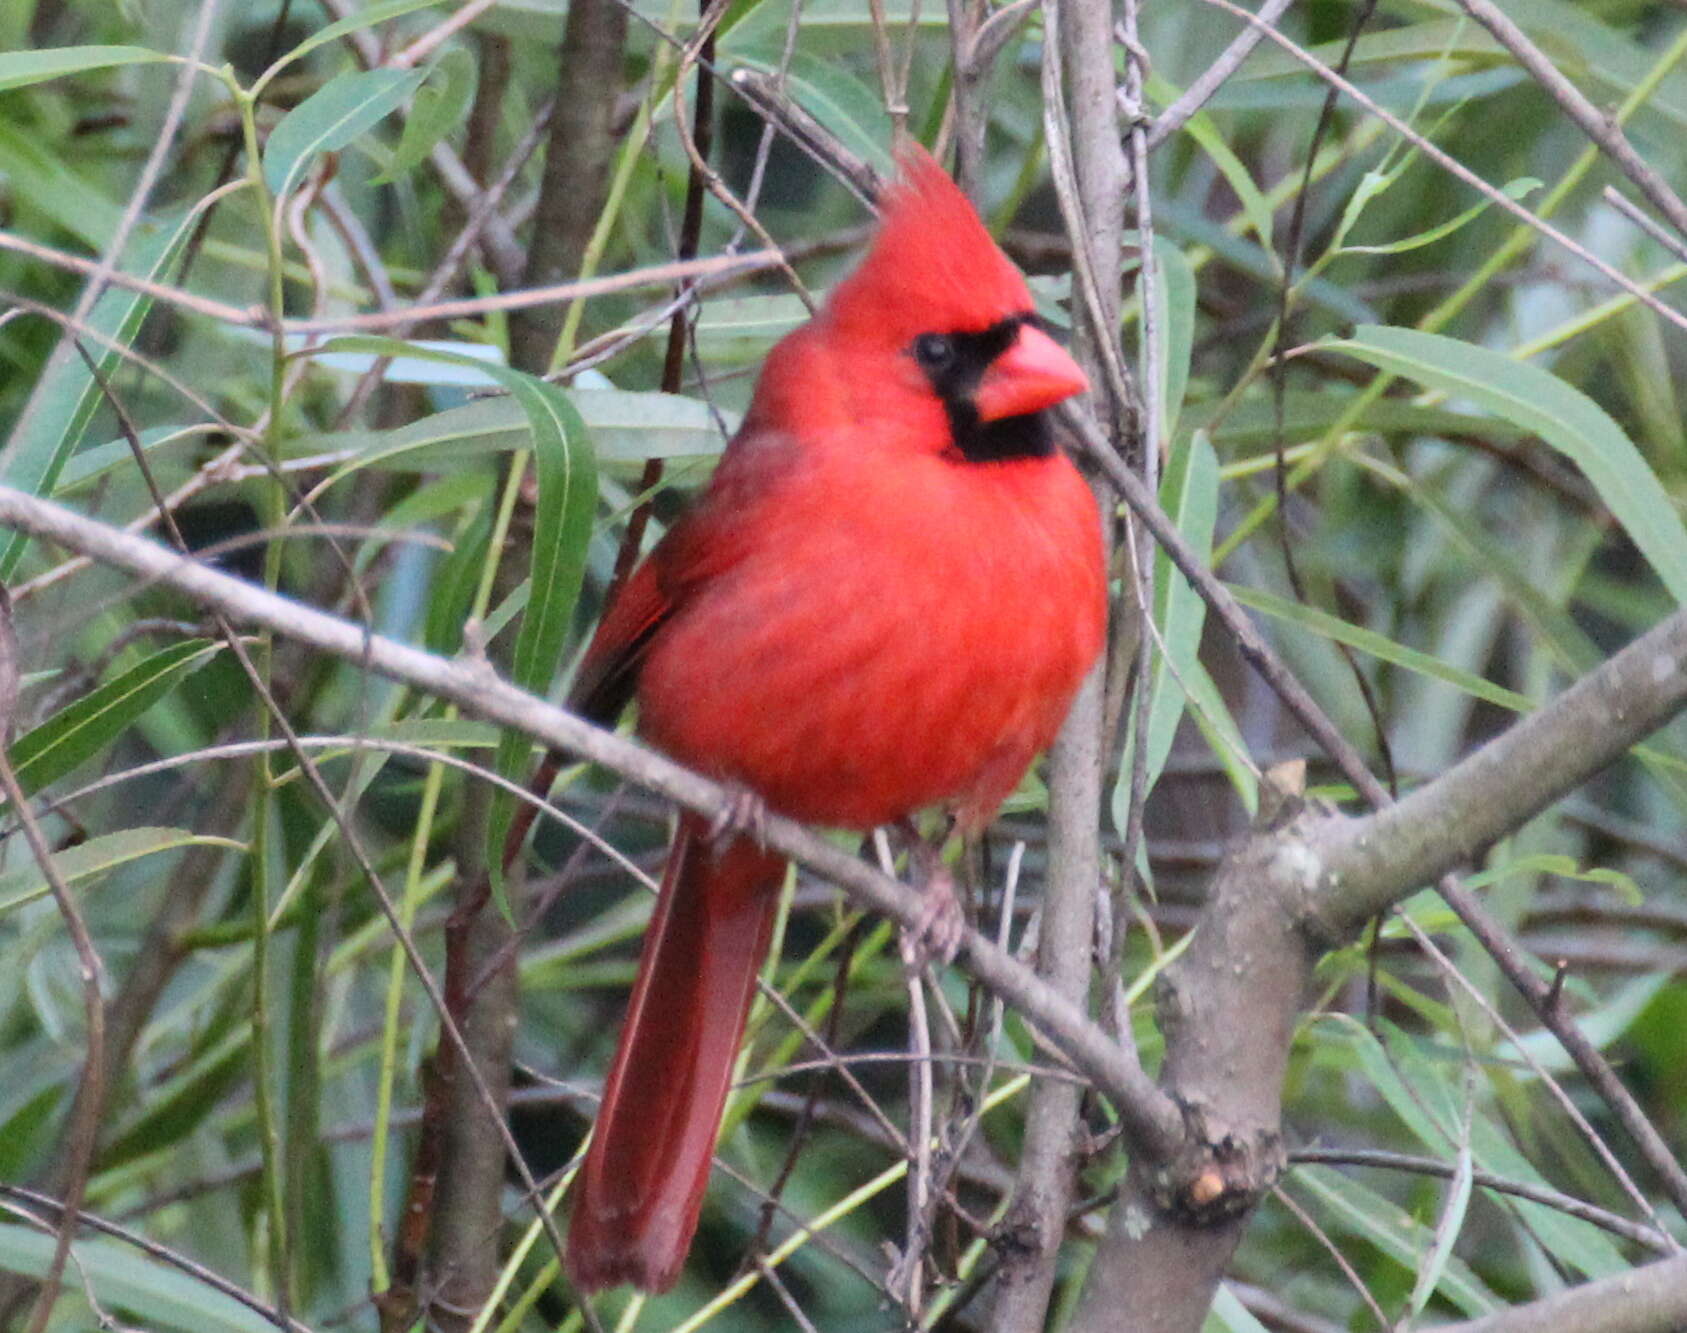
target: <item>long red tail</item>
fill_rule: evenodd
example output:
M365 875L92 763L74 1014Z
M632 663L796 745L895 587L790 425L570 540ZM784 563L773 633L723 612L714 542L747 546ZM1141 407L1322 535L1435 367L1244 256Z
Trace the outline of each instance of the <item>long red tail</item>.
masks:
M743 837L713 848L703 819L689 813L682 815L644 946L627 1016L605 1090L589 1152L575 1186L567 1255L567 1271L578 1290L591 1291L625 1282L648 1291L664 1291L675 1283L696 1227L731 1076L775 913L784 862Z

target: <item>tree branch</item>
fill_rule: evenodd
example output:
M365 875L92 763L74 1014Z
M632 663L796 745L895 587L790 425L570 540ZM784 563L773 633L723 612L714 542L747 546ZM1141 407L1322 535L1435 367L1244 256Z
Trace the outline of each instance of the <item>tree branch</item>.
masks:
M11 488L0 486L0 526L30 533L177 592L240 623L260 626L462 707L465 713L520 731L539 743L596 763L701 813L718 814L731 800L720 787L632 741L599 729L502 679L482 661L444 658L369 632L359 626L215 570L158 545ZM1178 1109L1103 1030L995 944L969 928L961 945L969 973L1032 1022L1098 1089L1115 1101L1130 1141L1149 1156L1169 1157L1183 1140ZM913 929L919 925L925 904L913 890L881 874L794 821L772 815L766 823L766 844L838 885L856 902Z
M1476 1320L1442 1327L1441 1333L1534 1333L1554 1329L1573 1330L1577 1333L1673 1333L1687 1326L1687 1256L1680 1256L1611 1277L1590 1282L1551 1297Z
M1311 841L1321 858L1321 883L1312 919L1342 937L1417 887L1471 862L1483 847L1515 829L1617 759L1687 706L1687 610L1676 612L1542 707L1429 783L1393 804L1362 818L1332 817Z

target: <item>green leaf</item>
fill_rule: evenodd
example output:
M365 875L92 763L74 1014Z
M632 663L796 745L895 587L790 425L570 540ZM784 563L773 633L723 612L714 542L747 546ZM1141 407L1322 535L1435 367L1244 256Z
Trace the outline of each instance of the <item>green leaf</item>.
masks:
M244 844L220 837L199 835L185 829L141 826L98 836L54 854L52 863L66 883L76 883L153 854L193 845L221 846L244 852ZM44 896L50 891L37 863L31 858L0 875L0 915Z
M342 19L314 31L296 46L276 60L254 85L251 91L254 97L283 69L317 48L336 41L349 34L443 2L443 0L382 0Z
M77 1239L61 1302L81 1305L81 1284L84 1280L104 1309L121 1309L148 1327L177 1329L189 1333L275 1333L275 1325L258 1312L185 1273L156 1262L135 1249L97 1236ZM6 1222L0 1224L0 1269L39 1279L47 1273L56 1243L53 1233ZM55 1321L55 1327L95 1327L92 1317L73 1317Z
M1203 150L1236 194L1260 246L1272 255L1273 211L1248 169L1225 140L1210 115L1200 110L1181 127ZM1147 86L1152 95L1168 104L1180 94L1161 82L1158 75L1151 75Z
M61 344L32 388L28 402L0 453L0 481L34 495L50 494L103 396L81 356L71 347ZM83 339L95 363L108 375L119 354L112 348L132 342L152 304L152 298L126 288L112 287L96 303L87 319L88 335ZM124 273L156 282L166 281L200 216L192 210L163 225L140 225L119 266ZM0 541L0 582L12 581L29 539L16 531Z
M1193 348L1197 290L1194 272L1181 250L1166 238L1154 237L1154 263L1157 355L1162 438L1168 441L1174 437L1188 381ZM1134 231L1125 233L1126 243L1140 246L1139 234Z
M63 159L40 135L28 132L24 126L0 119L0 172L5 178L14 209L22 221L29 221L31 211L57 225L92 249L103 250L117 230L123 213L123 207Z
M350 435L309 437L302 441L314 453L354 448L359 456L341 465L325 485L332 485L368 468L404 472L444 473L482 467L494 455L532 447L531 421L520 403L510 396L482 399L429 416L390 431ZM640 463L647 459L716 455L726 440L707 405L699 400L651 391L574 389L571 398L593 441L597 455L603 462ZM728 416L728 429L736 423Z
M224 647L220 642L188 640L160 650L112 680L92 690L16 740L10 755L20 783L26 792L36 791L67 773L77 765L106 749L125 729L188 674L203 666Z
M390 183L412 171L424 161L435 145L463 121L476 90L478 72L473 58L465 48L452 47L427 71L423 86L418 90L402 130L398 146L386 167L372 179L372 184Z
M409 354L458 361L484 371L506 388L526 419L532 445L538 489L527 601L514 653L511 679L523 688L543 695L556 673L584 575L586 549L596 511L597 469L589 433L569 393L534 377L506 367L383 338L348 337L333 340L322 349L328 352L369 352L383 356ZM501 883L502 846L513 808L512 798L502 793L495 799L488 826L488 865L494 867L494 890L507 914ZM532 743L520 733L506 733L498 751L497 771L519 779Z
M1335 246L1343 254L1397 254L1424 247L1453 234L1487 210L1492 202L1484 198L1447 221L1407 237L1388 243L1369 245L1350 245L1345 243L1345 231ZM1531 176L1509 182L1501 187L1501 193L1513 200L1519 200L1541 187L1543 182Z
M581 587L597 498L596 471L588 432L566 394L538 379L519 381L511 371L511 387L531 415L538 494L527 601L517 639L511 675L516 684L537 694L545 694L557 669ZM502 791L495 796L488 820L487 863L493 870L493 886L507 917L511 912L502 898L503 845L513 816L514 798ZM522 781L532 741L520 732L506 732L498 751L496 768L506 776Z
M1408 1304L1414 1316L1422 1312L1440 1285L1453 1249L1463 1228L1472 1192L1473 1164L1468 1141L1461 1144L1455 1159L1454 1173L1448 1189L1446 1201L1436 1227L1434 1241L1428 1261L1420 1268Z
M1297 603L1260 589L1231 584L1228 588L1240 603L1292 625L1318 633L1388 663L1440 681L1474 697L1516 712L1531 712L1536 704L1525 696L1496 685L1475 674L1449 664L1433 656L1401 644L1377 632L1353 624L1320 609Z
M54 494L60 496L86 485L133 461L135 451L126 437L82 449L68 460L59 475ZM158 427L140 431L139 436L142 452L150 456L156 448L184 441L203 440L208 433L205 426L196 424Z
M143 47L116 45L88 45L80 46L0 52L0 92L80 72L100 68L166 61L172 59L169 55Z
M67 1095L63 1083L55 1081L39 1088L29 1096L8 1116L0 1121L0 1179L9 1180L25 1178L33 1174L30 1168L32 1158L50 1142L47 1131L57 1123L59 1107Z
M1210 401L1186 404L1179 427L1182 433L1198 428L1208 429L1219 455L1229 460L1222 471L1225 480L1267 471L1274 467L1275 409L1268 395L1259 395L1228 406ZM1497 443L1511 443L1526 437L1527 432L1483 414L1422 405L1386 396L1366 406L1351 424L1352 430L1394 434L1453 436L1483 435ZM1315 438L1323 434L1352 407L1352 394L1336 391L1292 391L1286 395L1283 430L1288 440ZM1257 457L1236 459L1237 453L1247 450L1263 450Z
M341 150L404 103L425 78L425 71L379 68L336 77L284 116L271 133L264 151L264 178L272 192L278 199L288 193L314 155Z
M1326 1032L1334 1027L1337 1041L1356 1055L1359 1070L1403 1124L1435 1155L1443 1158L1459 1149L1454 1126L1461 1123L1460 1099L1447 1075L1452 1059L1464 1056L1432 1047L1384 1020L1378 1025L1387 1047L1368 1029L1347 1017L1325 1016L1317 1026ZM1572 1218L1547 1205L1518 1200L1507 1201L1527 1217L1531 1232L1567 1265L1592 1278L1623 1271L1624 1262L1610 1238L1590 1223ZM1547 1183L1527 1157L1513 1145L1508 1127L1484 1110L1469 1121L1468 1136L1474 1166L1497 1176L1542 1185ZM1526 1076L1508 1068L1517 1062L1517 1053L1504 1044L1492 1051L1495 1067L1513 1077ZM1542 1039L1532 1053L1543 1054L1549 1042L1553 1051L1562 1052L1549 1032L1525 1036L1525 1044ZM1669 978L1661 976L1642 980L1663 983Z
M101 1172L112 1172L140 1158L155 1157L162 1159L167 1150L203 1126L247 1073L252 1054L250 1024L237 1023L238 1015L221 1008L206 1013L210 1026L209 1034L196 1034L195 1041L204 1048L193 1050L191 1062L150 1087L139 1116L111 1136L100 1149ZM236 967L229 980L237 980L245 968Z
M1221 1283L1214 1297L1212 1306L1207 1320L1203 1326L1203 1333L1268 1333L1266 1327L1248 1311L1227 1283Z
M1161 637L1150 674L1151 701L1146 744L1147 790L1152 790L1168 756L1185 707L1186 683L1195 675L1206 605L1175 568L1163 550L1156 550L1154 570L1154 621ZM1161 506L1198 555L1210 552L1217 512L1218 464L1206 437L1199 433L1171 456L1160 489ZM1128 819L1133 765L1134 735L1127 745L1112 801L1114 824L1122 832Z
M1378 1193L1332 1169L1314 1165L1296 1166L1292 1179L1320 1199L1337 1229L1368 1241L1410 1273L1416 1273L1433 1240L1430 1232L1412 1217ZM1440 1294L1458 1306L1468 1316L1475 1318L1501 1308L1501 1303L1461 1259L1448 1258L1437 1288Z
M888 177L894 174L894 163L886 146L890 140L890 125L881 97L852 74L844 63L824 59L803 49L791 53L788 63L783 40L752 44L734 53L739 64L776 76L783 66L786 94L836 136L850 150Z
M1687 603L1687 533L1668 495L1636 447L1607 413L1584 394L1537 366L1455 339L1408 329L1368 326L1356 329L1352 338L1326 340L1322 346L1485 407L1499 417L1536 434L1578 466L1678 602Z
M1614 868L1596 867L1584 870L1573 857L1554 853L1538 853L1513 858L1465 878L1467 888L1480 888L1520 874L1547 875L1595 884L1615 890L1631 905L1638 906L1646 897L1631 877Z

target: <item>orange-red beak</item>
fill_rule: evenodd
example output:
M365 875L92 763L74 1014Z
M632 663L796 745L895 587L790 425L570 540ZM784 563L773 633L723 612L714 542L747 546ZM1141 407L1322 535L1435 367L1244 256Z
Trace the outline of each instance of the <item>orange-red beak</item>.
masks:
M979 421L988 422L1040 411L1088 389L1088 381L1074 359L1049 336L1031 324L1022 325L1014 342L991 363L980 380L974 399Z

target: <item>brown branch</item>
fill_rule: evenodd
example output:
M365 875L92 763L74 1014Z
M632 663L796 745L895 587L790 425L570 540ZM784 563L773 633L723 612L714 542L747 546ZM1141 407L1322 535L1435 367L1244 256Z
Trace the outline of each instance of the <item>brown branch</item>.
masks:
M1629 1242L1665 1256L1677 1252L1673 1240L1667 1234L1546 1186L1504 1177L1479 1168L1471 1171L1472 1182L1477 1186L1540 1204L1597 1226ZM1455 1174L1454 1164L1434 1158L1376 1150L1305 1148L1288 1153L1289 1165L1310 1164L1361 1166L1452 1179Z
M1441 1326L1441 1333L1539 1333L1543 1330L1572 1330L1576 1333L1675 1333L1687 1325L1687 1256L1680 1256L1621 1274L1587 1283L1548 1298L1472 1321Z
M20 675L18 650L8 598L0 588L0 788L18 814L25 838L64 920L77 956L87 1032L82 1074L63 1140L64 1201L51 1258L27 1326L29 1333L42 1333L50 1319L59 1293L96 1149L106 1074L104 1008L102 993L103 967L75 898L53 861L52 850L28 803L11 763L5 737L15 713Z
M1459 0L1461 7L1511 53L1514 58L1578 127L1600 148L1683 237L1687 237L1687 206L1656 170L1641 157L1618 124L1580 91L1493 0Z
M222 611L238 623L257 625L459 706L466 713L519 731L537 742L591 761L700 813L716 815L731 803L720 787L632 741L593 726L498 677L482 660L446 658L400 643L174 553L146 538L134 536L13 488L0 486L0 525L53 542L170 589L202 606ZM989 940L969 928L962 945L967 971L1037 1026L1065 1056L1115 1102L1130 1140L1150 1156L1169 1156L1182 1140L1181 1117L1173 1104L1103 1030ZM793 821L771 816L766 824L766 844L840 886L854 901L912 928L920 924L925 904L914 891L892 880Z
M528 286L553 284L577 277L603 208L615 146L615 108L623 83L622 52L626 41L627 13L615 0L582 0L569 6L558 61L558 100L553 111L538 204L523 279ZM516 366L539 373L552 366L565 316L561 309L528 313L511 321L511 359Z
M1106 4L1045 4L1044 114L1052 142L1071 142L1071 160L1055 152L1056 185L1088 299L1075 303L1076 351L1094 383L1121 387L1105 397L1119 434L1135 434L1135 396L1127 385L1117 334L1127 167L1116 120L1110 10ZM1106 659L1094 665L1081 687L1049 756L1048 862L1036 967L1054 990L1075 1007L1085 1008L1092 983L1097 899L1105 890L1100 846L1106 754ZM1012 1203L1003 1222L1004 1255L992 1285L991 1327L1005 1333L1034 1333L1045 1325L1076 1183L1083 1091L1062 1081L1042 1079L1033 1081ZM1136 591L1129 586L1114 611L1121 622L1138 614ZM1110 485L1097 486L1103 514L1116 507ZM1134 1048L1120 1045L1127 1059L1135 1060Z
M1687 327L1687 315L1672 307L1561 230L1505 194L1377 102L1352 83L1288 37L1228 0L1203 0L1207 4L1242 19L1406 141L1430 161L1498 207L1578 259L1678 329Z

